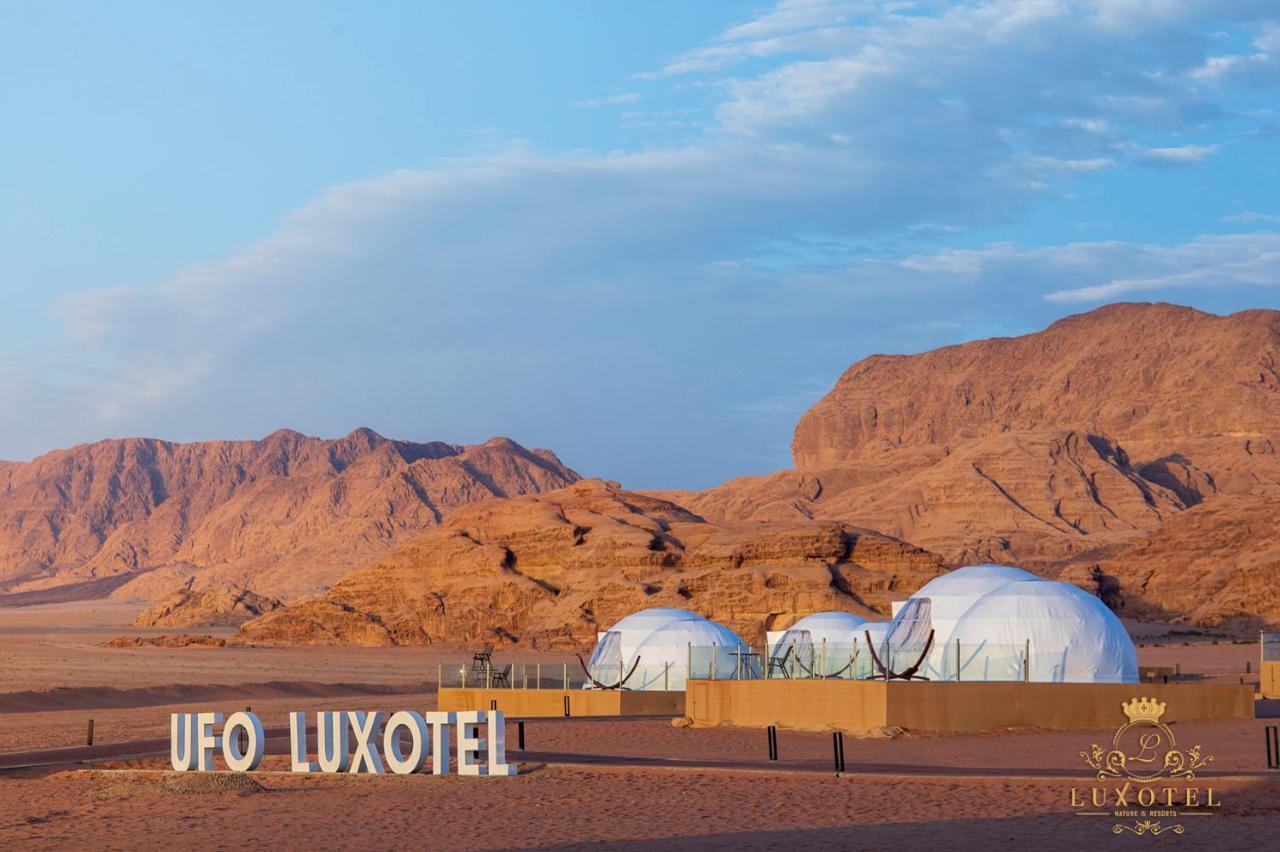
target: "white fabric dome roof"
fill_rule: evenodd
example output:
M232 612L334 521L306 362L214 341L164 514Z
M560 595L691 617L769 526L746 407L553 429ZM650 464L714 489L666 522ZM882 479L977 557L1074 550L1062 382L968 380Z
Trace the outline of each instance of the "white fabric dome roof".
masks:
M650 631L671 622L680 621L693 621L706 620L703 616L688 610L676 608L655 607L641 610L630 614L621 619L612 626L609 631L641 630Z
M1031 648L1030 680L1035 681L1134 683L1138 680L1136 648L1120 620L1097 598L1069 583L1042 581L1007 583L978 599L958 620L949 642L959 642L966 669L978 659L984 671L974 673L975 679L1018 679L1026 643L1029 639Z
M866 620L854 614L842 611L824 611L811 614L800 619L787 630L780 643L787 641L787 634L794 636L802 631L808 632L811 643L819 644L824 641L829 645L854 645L862 635L861 629Z
M695 677L734 677L743 659L749 663L749 647L732 631L693 612L675 608L651 608L627 615L600 636L588 667L591 675L604 685L613 685L630 673L624 684L628 690L684 690L691 661Z
M703 622L707 621L704 617L688 610L676 608L649 608L629 614L610 627L607 633L618 633L622 658L629 660L634 657L637 648L653 631L669 624L683 622Z
M626 684L628 689L685 689L691 654L695 677L732 678L737 673L740 655L748 654L750 649L744 641L728 628L706 619L672 621L650 632L630 657L624 657L624 669L629 670L638 657L639 663L635 672Z
M962 567L931 580L909 597L914 598L930 598L932 602L931 613L934 617L958 619L979 598L1011 582L1040 580L1036 575L1017 567L989 564Z
M931 601L930 615L935 633L935 644L944 644L950 640L957 621L981 597L1012 582L1038 581L1040 577L1015 567L991 564L982 564L959 568L929 581L909 598L927 598Z

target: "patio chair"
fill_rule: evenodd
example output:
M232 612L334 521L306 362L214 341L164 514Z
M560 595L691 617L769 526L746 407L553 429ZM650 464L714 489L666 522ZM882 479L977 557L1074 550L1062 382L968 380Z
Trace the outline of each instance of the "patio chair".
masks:
M790 676L787 667L787 661L794 649L794 645L788 645L784 654L780 657L771 655L768 661L768 665L767 678L772 679L775 671L780 672L782 677L787 680Z
M491 657L494 647L492 644L487 644L482 651L478 652L473 655L473 661L471 671L482 675L491 668Z

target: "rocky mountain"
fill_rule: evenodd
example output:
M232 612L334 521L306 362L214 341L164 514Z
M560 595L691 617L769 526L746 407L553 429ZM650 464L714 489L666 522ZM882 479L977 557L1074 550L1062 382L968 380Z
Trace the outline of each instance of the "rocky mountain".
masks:
M785 627L800 615L835 607L863 614L888 614L889 602L944 570L939 556L891 538L840 522L799 520L712 524L674 503L621 489L616 483L586 479L564 489L511 499L481 501L453 512L440 525L373 564L348 573L321 598L273 611L242 625L240 637L251 642L398 644L517 642L544 647L590 647L599 631L626 614L648 606L674 606L700 611L757 642L766 628Z
M448 513L475 500L521 495L563 487L579 479L550 450L528 450L505 437L474 446L389 440L368 429L359 429L338 440L325 440L282 429L259 441L219 441L182 444L150 439L109 440L50 453L29 462L0 464L0 591L12 600L39 600L38 591L70 590L80 596L116 595L156 600L179 589L222 590L237 587L284 599L321 592L351 567L367 562L439 524Z
M1221 317L1167 304L1116 304L1071 317L1023 337L977 341L910 356L871 356L851 366L827 395L801 418L791 443L795 468L768 476L738 479L702 493L669 493L671 498L708 519L829 519L873 528L938 552L952 562L998 561L1084 580L1096 569L1119 580L1125 605L1131 612L1188 618L1201 624L1280 624L1280 601L1257 590L1280 588L1280 563L1273 559L1271 506L1280 492L1280 312L1259 309Z

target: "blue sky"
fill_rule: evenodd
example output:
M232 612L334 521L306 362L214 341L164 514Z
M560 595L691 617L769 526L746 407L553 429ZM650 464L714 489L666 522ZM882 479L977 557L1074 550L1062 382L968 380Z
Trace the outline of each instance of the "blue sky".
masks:
M578 470L639 487L697 487L786 467L793 423L853 361L873 352L912 352L979 337L1029 332L1068 314L1120 299L1173 301L1216 312L1276 306L1280 266L1280 11L1271 0L1033 0L960 3L827 0L763 3L324 4L0 3L0 458L23 459L60 446L111 436L259 437L281 426L333 437L365 424L394 437L476 443L498 433L554 450Z

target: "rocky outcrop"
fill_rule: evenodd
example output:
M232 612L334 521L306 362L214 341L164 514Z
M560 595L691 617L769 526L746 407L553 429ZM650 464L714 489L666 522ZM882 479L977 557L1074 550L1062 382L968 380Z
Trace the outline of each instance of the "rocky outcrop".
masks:
M122 636L113 638L106 643L107 647L116 648L133 648L148 647L171 648L184 648L188 647L207 648L212 647L221 648L227 645L226 639L207 635L178 634L174 635L146 636Z
M233 626L282 607L283 603L279 599L265 597L243 588L229 588L204 591L185 589L178 591L138 614L133 622L133 626L148 627Z
M785 627L801 615L824 609L843 609L867 615L888 614L890 600L944 570L937 555L877 533L833 521L786 521L715 525L671 502L623 490L615 483L587 479L565 489L516 499L483 501L453 512L439 527L382 559L348 574L319 600L298 603L243 624L242 641L381 644L518 642L543 647L590 647L598 632L632 611L651 606L675 606L700 612L757 641L765 629Z
M0 465L0 591L15 592L83 583L87 591L96 587L90 580L125 575L136 580L111 586L117 596L158 599L178 588L217 589L240 585L271 596L289 597L319 593L344 572L435 526L451 511L476 500L525 494L562 487L579 478L548 450L530 450L502 437L477 446L396 441L360 428L340 440L322 440L283 429L259 441L222 441L181 444L149 439L111 440L50 453L29 463Z

